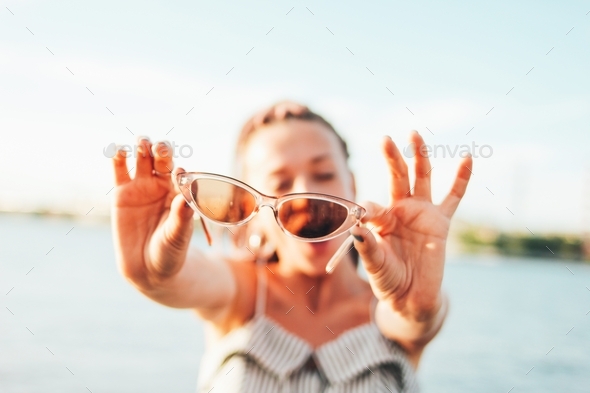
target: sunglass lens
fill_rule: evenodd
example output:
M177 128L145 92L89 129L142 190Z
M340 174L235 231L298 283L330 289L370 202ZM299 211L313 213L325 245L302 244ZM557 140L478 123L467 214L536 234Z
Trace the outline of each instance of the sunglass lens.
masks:
M300 198L287 201L280 206L278 216L283 227L292 234L302 238L306 238L310 239L323 237L331 234L338 230L346 220L348 215L348 210L342 205L332 202L322 200L305 198Z
M249 217L255 209L256 201L254 195L242 188L226 182L212 179L197 179L191 183L191 192L194 200L200 212L208 218L220 222L230 224L238 223Z

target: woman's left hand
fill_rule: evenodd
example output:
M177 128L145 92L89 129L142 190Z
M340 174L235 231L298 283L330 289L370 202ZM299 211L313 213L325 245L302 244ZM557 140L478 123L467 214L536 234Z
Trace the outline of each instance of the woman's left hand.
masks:
M465 192L471 174L472 162L471 156L465 157L462 161L451 190L440 205L433 204L431 198L431 178L432 169L429 159L421 148L424 144L422 137L414 131L411 137L415 154L415 170L416 178L414 187L410 187L407 166L394 142L387 136L384 141L383 150L391 173L391 206L384 207L374 203L361 203L368 211L363 219L364 227L355 227L350 231L357 236L355 247L359 252L368 275L373 292L380 302L389 305L395 313L410 321L422 322L432 318L438 313L442 303L441 287L445 260L445 249L451 218L458 206Z

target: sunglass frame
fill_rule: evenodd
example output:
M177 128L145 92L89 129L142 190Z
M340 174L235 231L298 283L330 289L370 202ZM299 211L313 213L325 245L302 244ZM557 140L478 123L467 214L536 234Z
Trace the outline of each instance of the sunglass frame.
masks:
M290 193L277 197L264 194L245 183L232 177L206 172L182 172L173 177L177 186L187 202L201 217L220 225L227 227L231 227L243 225L250 221L259 212L261 207L267 206L272 209L277 223L283 232L289 236L302 241L309 242L317 242L326 241L338 237L360 221L366 213L365 208L349 200L328 194L316 193ZM328 235L317 238L306 238L298 236L290 232L283 226L279 217L279 211L281 206L286 202L301 198L320 200L335 203L347 209L348 215L338 229ZM229 223L213 219L200 209L193 198L189 185L194 181L199 179L206 179L215 180L228 183L245 190L255 197L256 205L251 214L239 221L234 223Z

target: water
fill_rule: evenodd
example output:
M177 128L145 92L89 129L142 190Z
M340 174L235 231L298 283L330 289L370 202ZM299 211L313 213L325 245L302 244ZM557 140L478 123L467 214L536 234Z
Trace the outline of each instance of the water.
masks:
M0 214L0 392L94 392L194 392L200 358L204 348L202 324L190 311L165 308L142 296L120 276L115 265L110 229L107 224ZM423 392L509 392L586 392L590 389L590 303L590 266L573 262L502 258L490 256L457 256L449 258L444 285L451 298L451 311L443 330L428 347L423 357L419 372Z

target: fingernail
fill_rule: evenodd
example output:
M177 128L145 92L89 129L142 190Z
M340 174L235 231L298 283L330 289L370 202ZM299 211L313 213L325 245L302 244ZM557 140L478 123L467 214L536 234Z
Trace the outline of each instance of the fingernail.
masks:
M117 145L116 148L116 154L121 157L127 158L129 156L127 150L125 150L123 146L119 145Z
M169 157L169 154L170 150L167 144L160 142L157 146L157 151L159 156L163 158L165 158Z
M361 236L357 235L352 234L354 235L351 236L355 237L353 238L360 242L364 242L364 240Z

